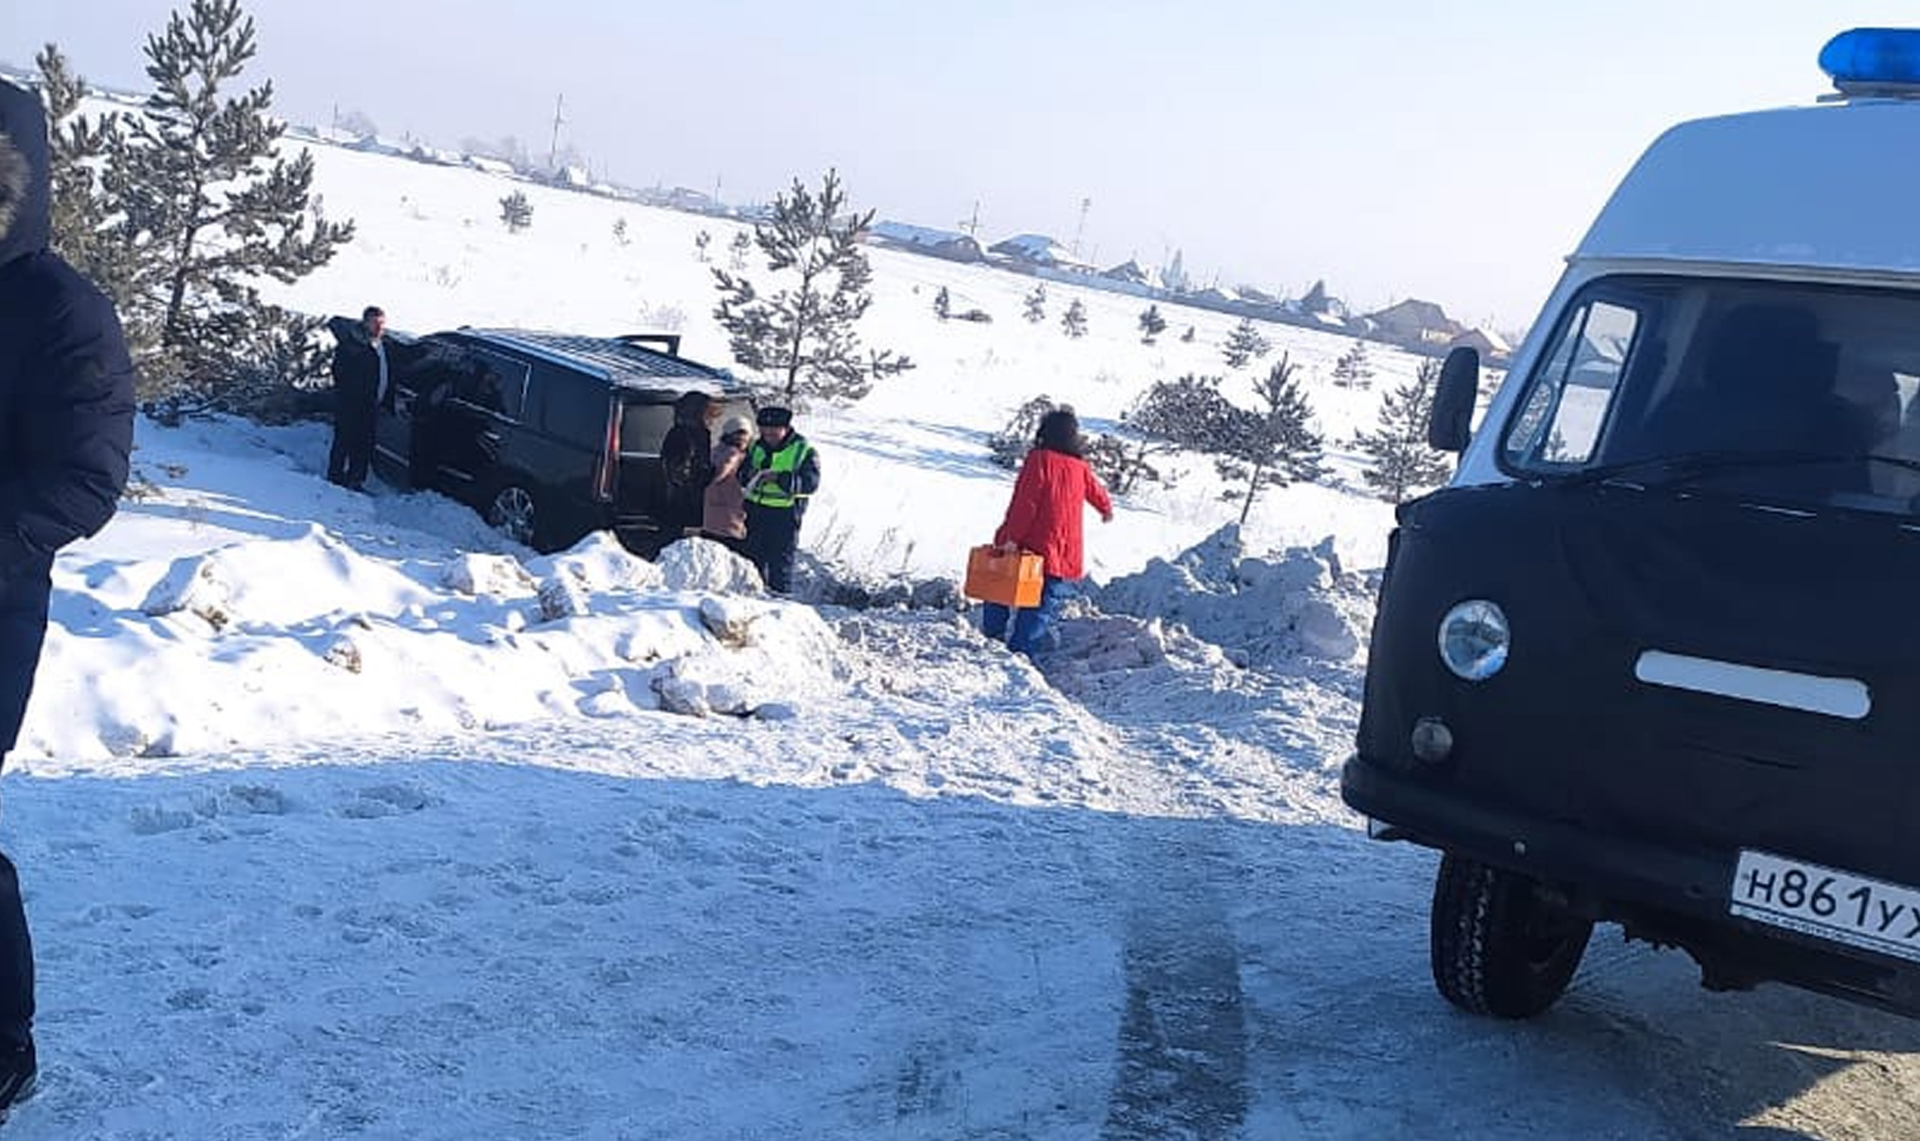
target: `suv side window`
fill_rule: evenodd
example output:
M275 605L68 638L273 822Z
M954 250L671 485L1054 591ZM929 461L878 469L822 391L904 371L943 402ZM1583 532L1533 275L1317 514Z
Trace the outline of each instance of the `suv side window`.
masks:
M485 349L468 349L469 366L455 384L454 397L489 412L517 421L523 416L530 368L526 363Z
M1592 461L1643 319L1639 310L1609 300L1591 298L1570 312L1524 399L1503 444L1503 456L1508 463L1524 469L1559 468L1582 465Z
M560 369L542 366L537 371L539 419L543 432L582 447L598 450L604 446L611 395L606 384L598 380Z

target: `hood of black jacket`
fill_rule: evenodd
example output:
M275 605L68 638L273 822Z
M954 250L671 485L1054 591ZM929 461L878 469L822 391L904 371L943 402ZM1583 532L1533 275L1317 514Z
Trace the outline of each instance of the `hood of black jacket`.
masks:
M46 118L38 98L31 92L0 79L0 266L49 248L51 236L50 169Z

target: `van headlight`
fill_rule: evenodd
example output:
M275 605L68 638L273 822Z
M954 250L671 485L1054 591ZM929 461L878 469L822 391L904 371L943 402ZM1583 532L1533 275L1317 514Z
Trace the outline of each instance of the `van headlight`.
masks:
M1503 668L1509 654L1510 632L1506 616L1497 604L1484 600L1469 600L1453 606L1443 618L1438 631L1438 645L1440 656L1448 669L1463 680L1478 682L1492 677Z

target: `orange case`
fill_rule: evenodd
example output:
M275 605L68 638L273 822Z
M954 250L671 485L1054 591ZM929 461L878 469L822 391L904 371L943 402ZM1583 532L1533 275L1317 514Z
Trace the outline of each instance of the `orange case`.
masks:
M970 597L1015 608L1032 608L1040 603L1044 582L1044 568L1041 556L1028 553L998 554L990 544L970 549L963 592Z

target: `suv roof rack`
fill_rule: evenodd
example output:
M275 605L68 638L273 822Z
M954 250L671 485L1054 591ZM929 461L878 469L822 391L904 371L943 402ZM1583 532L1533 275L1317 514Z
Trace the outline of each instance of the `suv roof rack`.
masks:
M654 388L662 381L706 380L724 383L732 379L728 372L678 356L678 334L629 334L614 338L518 329L481 329L463 326L459 331L465 335L491 341L573 367L586 369L614 382ZM667 351L656 350L644 342L660 342Z
M678 357L682 336L676 333L629 333L618 335L615 339L623 343L644 347L658 343L666 355Z

